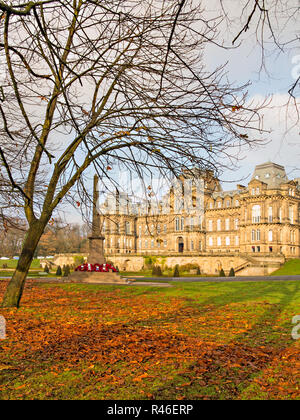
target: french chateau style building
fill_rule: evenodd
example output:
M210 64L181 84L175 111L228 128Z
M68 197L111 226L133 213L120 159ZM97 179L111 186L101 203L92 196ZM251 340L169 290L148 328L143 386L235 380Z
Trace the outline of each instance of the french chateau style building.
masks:
M168 264L193 262L198 263L203 272L210 274L217 273L221 267L228 271L232 267L241 274L262 274L273 271L288 258L299 258L300 250L299 223L300 201L300 179L288 180L284 167L278 164L268 162L256 166L251 180L247 186L239 185L233 191L223 191L218 180L211 172L199 173L199 178L203 179L203 206L196 206L196 189L192 188L192 204L187 211L184 205L178 205L178 192L172 188L169 195L170 210L164 213L162 204L146 210L141 206L134 205L125 198L121 197L126 204L127 211L121 211L117 206L114 211L107 211L107 202L102 209L106 209L99 217L105 239L105 251L107 258L117 262L125 268L137 269L142 263L144 255L155 255L168 257ZM182 181L187 177L183 174Z

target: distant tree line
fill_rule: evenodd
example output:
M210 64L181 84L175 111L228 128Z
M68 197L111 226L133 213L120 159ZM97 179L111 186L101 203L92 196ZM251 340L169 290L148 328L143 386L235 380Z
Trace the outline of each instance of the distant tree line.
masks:
M35 252L35 256L42 256L51 255L59 253L85 253L87 250L88 227L84 225L82 226L76 224L72 225L66 225L60 222L54 222L52 226L48 226L42 236ZM26 232L25 229L21 229L16 227L8 227L10 228L0 230L0 257L3 256L11 257L20 255Z

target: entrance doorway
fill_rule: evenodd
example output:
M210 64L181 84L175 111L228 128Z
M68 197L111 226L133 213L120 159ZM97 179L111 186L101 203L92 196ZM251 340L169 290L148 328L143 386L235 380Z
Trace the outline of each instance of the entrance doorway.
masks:
M178 240L178 252L181 253L184 251L184 241L182 237L179 237Z

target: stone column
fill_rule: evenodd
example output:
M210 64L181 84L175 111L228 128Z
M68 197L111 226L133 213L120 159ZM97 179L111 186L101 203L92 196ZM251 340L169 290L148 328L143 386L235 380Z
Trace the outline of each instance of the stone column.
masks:
M98 176L96 175L94 176L93 199L93 213L92 230L92 234L89 238L89 250L88 263L94 264L96 263L103 264L105 263L104 252L104 237L101 233L100 224L100 216L98 210L99 193L98 184Z

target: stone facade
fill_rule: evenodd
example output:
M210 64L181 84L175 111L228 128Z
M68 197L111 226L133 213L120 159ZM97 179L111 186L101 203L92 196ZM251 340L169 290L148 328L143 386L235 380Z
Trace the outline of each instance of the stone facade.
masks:
M105 237L104 249L107 259L112 261L123 269L126 265L129 270L142 266L143 256L154 255L168 257L167 266L190 262L196 262L203 268L203 272L214 274L221 268L228 270L232 267L243 274L249 274L252 266L254 272L266 273L272 271L287 258L300 258L299 218L300 192L299 179L289 180L283 166L269 162L256 166L251 180L247 186L239 185L233 191L223 191L218 180L210 172L200 173L203 180L203 210L199 211L195 206L195 192L192 188L193 208L187 212L183 207L180 212L176 207L176 191L170 191L170 211L165 214L159 207L153 212L150 207L146 213L138 208L130 207L132 211L124 212L117 211L99 216L102 233ZM256 271L254 267L265 267Z

